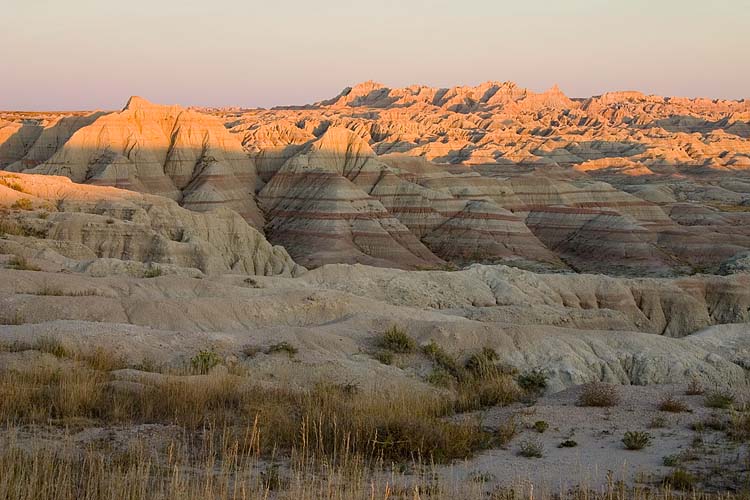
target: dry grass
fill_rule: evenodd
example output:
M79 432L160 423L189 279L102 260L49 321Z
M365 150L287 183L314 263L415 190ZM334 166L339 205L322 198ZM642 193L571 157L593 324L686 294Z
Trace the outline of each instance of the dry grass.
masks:
M0 420L21 424L32 423L68 422L75 419L92 420L105 424L130 424L154 422L179 425L187 429L197 429L207 425L242 426L254 418L262 431L262 451L271 454L273 450L314 449L316 456L336 456L344 452L374 459L403 461L421 457L439 462L470 456L474 451L486 448L494 443L494 437L473 420L454 422L442 418L452 413L452 402L437 394L397 391L360 393L343 386L319 386L305 392L257 387L241 377L222 374L186 377L166 376L163 382L132 391L113 390L107 370L121 366L118 359L105 351L96 351L85 355L72 353L53 342L36 348L63 358L70 358L78 363L67 369L34 368L21 372L0 373Z
M52 338L43 338L32 347L71 360L63 369L32 367L25 371L0 372L0 419L7 429L0 437L0 497L25 500L48 499L234 499L257 498L303 499L375 499L526 498L525 490L501 489L489 495L474 483L451 484L435 478L429 464L465 458L488 446L507 445L519 431L518 423L512 418L495 433L484 431L478 421L445 419L454 411L455 402L438 393L409 390L365 391L346 385L320 385L302 392L254 386L250 379L212 372L201 376L164 376L161 382L130 391L113 389L109 370L121 366L122 360L108 351L76 352ZM5 439L10 425L48 424L60 434L66 426L127 426L142 423L177 425L182 431L170 433L173 441L157 447L140 438L123 449L86 447L74 453L43 446L17 446ZM666 488L647 491L623 489L600 493L580 491L560 498L593 499L670 499L672 494ZM531 456L538 456L536 443L522 443ZM694 499L713 498L696 493Z
M616 386L609 384L598 382L585 384L579 397L577 403L579 406L598 407L609 407L616 406L620 401L620 396Z
M283 500L364 500L383 499L478 500L482 499L505 500L524 498L570 500L675 500L687 497L671 488L691 490L697 482L692 475L675 471L666 477L662 487L640 486L630 488L614 480L600 490L575 489L568 492L545 493L543 488L520 482L489 491L477 479L464 481L438 479L435 469L429 465L413 463L415 473L407 474L383 464L371 468L356 459L335 466L310 459L301 454L293 456L286 467L260 459L256 448L258 429L249 425L240 439L223 429L210 429L197 438L176 437L162 449L153 449L146 441L136 440L125 450L114 452L90 448L78 453L70 453L66 447L58 451L41 447L30 452L12 442L0 449L0 498L19 500L104 500L117 499L140 500L238 500L275 498ZM706 493L690 491L690 500L739 500L742 496L729 493Z
M700 395L704 394L705 390L701 382L697 377L693 377L688 384L685 395Z
M671 395L667 395L661 400L658 405L658 409L661 411L676 413L686 412L689 411L689 406L682 400L678 399Z
M14 202L11 206L12 209L19 210L28 211L33 209L33 203L30 199L26 198L20 198Z
M499 405L503 406L520 400L524 394L513 377L499 371L484 371L482 375L464 378L458 384L456 390L457 395L454 407L456 412L466 412Z
M28 262L26 258L22 256L16 255L9 260L8 265L11 268L17 270L36 271L40 271L40 268Z
M44 230L35 228L28 225L24 225L12 220L0 220L0 237L7 235L42 238L46 237L46 233Z
M25 189L21 184L16 181L12 180L19 177L8 175L4 176L0 177L0 184L16 191L23 193L28 193Z

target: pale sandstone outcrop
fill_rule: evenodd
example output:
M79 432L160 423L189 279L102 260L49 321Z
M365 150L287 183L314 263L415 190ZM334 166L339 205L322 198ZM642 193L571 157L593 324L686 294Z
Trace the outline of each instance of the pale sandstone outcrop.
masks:
M293 261L282 247L270 245L263 236L234 211L224 208L202 213L187 210L166 198L106 187L79 185L64 177L17 174L0 174L0 178L18 184L24 192L0 185L0 205L6 209L23 196L33 205L42 209L44 216L38 211L14 210L3 217L6 222L23 228L22 234L45 237L41 239L22 235L10 237L18 244L28 248L28 257L37 257L39 251L49 250L74 261L89 261L95 258L111 258L149 263L173 264L182 268L195 268L209 274L232 272L266 275L275 274L294 275L305 271ZM77 263L68 265L75 269L92 269L104 267L106 263ZM57 259L61 265L66 263Z
M690 287L722 288L728 278L709 283L646 280L642 283L608 277L606 284L597 277L561 277L558 283L546 276L501 267L479 267L463 273L393 271L362 266L327 266L298 278L258 277L252 282L241 276L208 277L200 280L175 275L149 279L124 277L98 278L77 274L0 270L0 323L27 323L0 326L0 341L30 341L43 336L57 338L72 349L105 346L136 361L144 359L179 367L200 350L210 347L222 355L231 356L247 345L266 346L285 340L300 349L295 359L262 355L250 361L255 369L285 383L309 384L318 379L354 382L367 387L397 378L419 385L419 371L384 366L370 357L378 336L392 323L402 327L422 345L433 340L462 361L485 346L496 350L501 361L522 370L542 369L549 374L551 391L593 380L630 384L677 383L694 376L708 383L730 383L737 387L746 383L746 372L735 357L750 349L747 324L678 339L620 328L609 331L601 328L582 329L534 324L509 316L478 321L459 316L454 308L437 310L430 306L466 304L464 309L503 309L503 303L522 302L527 316L534 307L586 308L606 322L606 312L643 315L632 302L637 293L654 295L640 306L661 307L674 323L683 310L685 300L701 307L701 296L691 297ZM603 302L600 308L590 307L598 300Z

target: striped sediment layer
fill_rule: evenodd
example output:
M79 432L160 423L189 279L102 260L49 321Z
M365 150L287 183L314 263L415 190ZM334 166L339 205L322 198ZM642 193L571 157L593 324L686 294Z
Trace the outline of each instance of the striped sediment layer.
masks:
M41 132L37 142L22 159L9 166L10 170L66 176L76 182L115 187L164 196L178 201L192 209L203 211L224 207L235 210L256 227L263 227L263 218L253 199L256 176L254 165L236 138L228 133L220 121L208 115L174 106L161 106L133 96L121 112L78 117L63 128L59 123L51 125ZM57 149L49 146L60 139L65 139Z

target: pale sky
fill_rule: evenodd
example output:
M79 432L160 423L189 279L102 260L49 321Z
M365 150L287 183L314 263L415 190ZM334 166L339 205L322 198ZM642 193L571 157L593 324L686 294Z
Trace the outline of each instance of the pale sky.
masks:
M488 80L510 80L539 92L557 83L569 97L591 96L612 90L635 90L663 95L750 99L750 0L271 0L2 0L0 7L0 109L120 109L130 95L139 95L158 103L207 106L266 106L307 103L334 96L345 87L371 78L392 87L421 83L434 86L473 85Z

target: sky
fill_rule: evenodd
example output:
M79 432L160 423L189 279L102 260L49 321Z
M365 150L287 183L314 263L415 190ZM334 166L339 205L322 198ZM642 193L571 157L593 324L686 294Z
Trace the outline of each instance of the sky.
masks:
M120 109L132 94L160 103L202 106L264 106L309 103L337 95L343 88L370 79L392 87L420 84L442 87L477 84L488 80L513 81L538 92L557 84L570 97L584 97L614 90L634 90L662 95L740 99L750 97L750 0L453 0L123 0L1 0L0 14L0 110Z

